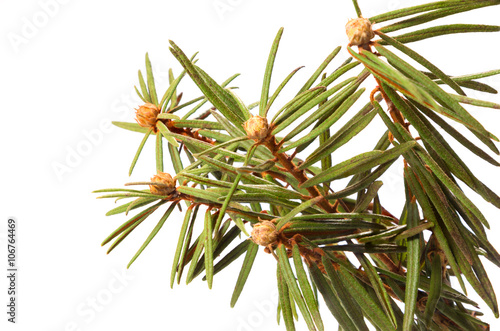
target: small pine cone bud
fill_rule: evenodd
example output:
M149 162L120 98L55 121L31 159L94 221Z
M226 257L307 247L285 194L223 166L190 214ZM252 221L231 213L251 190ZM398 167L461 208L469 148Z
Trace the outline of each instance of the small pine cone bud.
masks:
M254 225L251 233L251 237L252 241L259 245L264 246L275 243L278 237L278 232L276 231L276 227L274 223L266 220L261 222Z
M242 124L247 134L247 138L253 139L257 141L260 141L266 138L268 134L269 128L268 122L266 118L257 115L252 117Z
M351 46L356 46L365 45L369 43L369 42L375 35L372 29L372 24L368 19L364 18L358 18L352 19L346 24L346 32Z
M151 193L157 195L168 195L174 191L175 189L175 181L171 176L170 174L158 171L157 175L156 175L151 178L151 182L154 182L164 184L162 185L149 185Z
M149 128L154 127L155 127L157 119L158 114L160 113L160 109L155 105L150 103L147 103L143 105L136 109L136 120L141 127Z

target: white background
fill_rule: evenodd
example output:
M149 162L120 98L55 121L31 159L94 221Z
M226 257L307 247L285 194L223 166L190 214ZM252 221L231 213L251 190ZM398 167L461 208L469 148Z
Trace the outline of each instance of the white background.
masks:
M276 65L272 89L293 69L305 64L288 93L290 97L336 45L347 45L343 25L356 14L350 1L253 1L248 0L134 1L1 0L0 5L0 90L2 107L0 192L0 265L6 264L6 220L10 215L18 219L19 294L18 325L6 323L6 278L0 280L0 328L11 330L198 330L265 330L283 328L276 325L275 261L260 251L252 274L235 309L228 305L242 259L216 277L211 292L199 278L188 286L169 287L171 260L182 218L179 213L171 217L158 235L131 268L125 272L125 266L154 226L155 219L147 220L109 256L99 243L125 220L125 216L106 217L105 212L115 206L110 200L96 200L92 190L108 187L121 187L125 182L148 179L155 171L153 141L147 145L131 179L127 176L129 165L142 136L108 126L111 120L134 122L133 108L139 105L133 89L137 82L137 69L144 69L144 53L149 52L156 75L159 94L163 94L169 66L177 76L181 69L168 50L168 40L172 39L189 55L199 50L199 65L220 82L237 72L242 74L232 85L241 87L237 92L247 104L258 100L264 68L271 43L279 27L285 27ZM498 51L499 34L470 34L436 39L409 45L450 74L459 75L499 68ZM484 162L477 162L471 154L460 149L461 156L499 194L498 169ZM379 1L359 1L366 17L421 2L417 1ZM492 7L439 22L497 23L500 10ZM498 136L499 111L470 108L473 114ZM499 211L473 196L491 223L493 243L500 234ZM385 177L383 192L400 194L401 172L393 168ZM351 144L351 151L364 152L380 138L380 121L369 139L369 145ZM200 94L187 78L181 85L187 100ZM495 287L500 294L499 273L490 263L485 262ZM387 209L400 210L400 201L381 196ZM481 306L494 331L500 326L481 302ZM337 325L326 310L323 316L327 329L332 330ZM333 69L347 57L345 47L331 65ZM493 77L484 81L500 89L500 79ZM56 165L65 165L67 172L54 171ZM336 156L340 162L349 156L341 153ZM486 96L493 101L500 101L498 96Z

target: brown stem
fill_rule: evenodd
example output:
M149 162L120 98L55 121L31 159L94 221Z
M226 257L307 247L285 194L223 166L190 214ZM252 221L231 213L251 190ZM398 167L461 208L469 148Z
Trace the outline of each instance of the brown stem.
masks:
M394 262L387 254L383 253L376 253L375 256L380 259L381 262L388 267L389 271L400 275L404 275L404 271L402 270L400 266L396 265Z
M401 112L398 110L390 99L385 92L380 81L377 77L374 76L375 79L378 85L378 89L381 93L388 107L389 112L394 122L401 124L404 127L406 127L405 122L405 120Z
M167 127L169 131L180 135L186 136L214 145L215 141L209 138L202 136L198 133L198 130L194 130L189 128L181 128L175 127L175 123L173 120L167 119L166 120L162 119L158 121L160 121L164 123Z
M278 160L283 167L299 181L299 183L304 183L308 178L303 170L299 170L293 162L293 158L285 153L279 153L280 146L277 143L274 135L271 135L265 139L263 143L271 152ZM331 204L325 199L321 199L318 203L319 206L329 213L333 213L336 211ZM319 196L323 196L315 185L307 188L306 189L313 198Z

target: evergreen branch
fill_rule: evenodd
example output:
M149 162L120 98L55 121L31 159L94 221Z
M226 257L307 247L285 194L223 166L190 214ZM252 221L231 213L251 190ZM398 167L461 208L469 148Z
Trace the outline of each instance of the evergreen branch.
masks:
M397 10L364 19L357 1L352 1L358 17L348 22L349 58L329 74L325 72L342 48L335 48L305 81L296 95L277 106L278 98L301 67L294 70L271 92L272 75L283 28L278 31L268 57L258 101L247 105L228 84L239 75L232 76L220 84L196 64L195 56L190 58L172 41L170 50L184 70L176 77L169 69L169 84L159 101L150 59L146 53L146 77L139 71L136 92L145 105L137 107L136 122L113 122L117 127L144 134L129 169L132 173L149 135L156 134L155 161L157 173L153 178L124 185L149 185L144 190L124 188L96 190L100 198L132 199L108 211L107 216L139 210L106 238L101 245L111 243L108 254L163 204L170 204L128 265L133 263L155 237L176 207L186 204L172 264L170 287L185 274L186 284L203 273L210 289L215 276L245 254L231 299L231 307L236 304L251 273L260 246L277 261L278 317L282 315L287 330L295 330L295 319L301 314L309 330L325 330L319 308L318 291L343 330L369 330L368 322L379 330L414 329L486 330L490 325L478 319L479 313L463 306L478 304L451 286L454 278L466 294L466 281L498 317L499 312L496 297L480 256L500 267L500 255L487 237L489 221L461 185L465 184L485 200L500 208L500 197L478 179L463 157L441 132L445 132L477 156L495 166L500 163L449 123L449 118L463 125L497 155L496 138L467 110L469 105L500 110L500 104L466 96L464 88L497 94L496 88L475 80L498 74L499 70L461 76L451 76L406 45L411 42L455 33L500 31L500 27L474 24L454 24L430 27L395 36L385 34L475 9L500 4L498 0L463 1L459 0L440 1ZM401 192L404 201L401 216L394 217L380 202L397 197L397 193L387 194L383 188L383 176L389 168L402 166L404 175ZM382 121L382 132L376 133L373 145L354 156L334 157L333 153L353 145L369 125L376 127L377 115ZM183 103L179 85L186 73L203 94ZM164 138L171 162L176 174L175 178L164 172ZM360 64L365 68L334 86L337 79ZM373 31L371 24L400 19L405 18ZM370 84L369 76L373 76L375 85L369 98L363 93ZM411 59L408 63L384 45L390 45ZM349 113L359 100L365 105L356 113ZM202 225L197 214L201 206L205 208ZM340 128L334 130L332 125L345 118ZM444 83L454 90L454 95L441 87ZM258 106L258 117L249 113ZM370 135L361 144L372 144ZM415 68L414 63L424 67L425 72ZM383 98L387 112L379 103ZM372 41L375 34L382 39Z

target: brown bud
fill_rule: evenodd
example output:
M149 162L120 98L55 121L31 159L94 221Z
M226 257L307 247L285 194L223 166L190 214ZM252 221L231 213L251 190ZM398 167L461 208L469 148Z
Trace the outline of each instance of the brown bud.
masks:
M267 137L269 128L268 122L266 118L256 115L257 116L251 116L251 118L242 124L247 134L247 138L253 139L257 141L261 141Z
M155 127L157 119L158 114L160 113L160 109L155 105L150 103L147 103L143 105L136 109L136 120L141 127L149 128L151 127Z
M154 182L159 184L155 184L149 185L151 194L162 195L168 195L174 191L175 189L175 181L171 176L170 174L158 171L157 175L156 175L151 178L151 182Z
M346 32L351 46L358 46L368 44L369 42L375 35L372 29L372 24L368 19L364 18L357 18L355 19L351 19L346 25Z
M252 230L251 237L252 241L259 245L264 246L275 243L278 237L278 232L276 231L276 227L274 223L270 221L265 220L258 223L254 225Z

